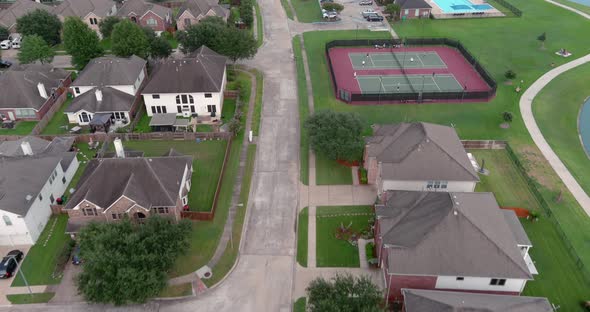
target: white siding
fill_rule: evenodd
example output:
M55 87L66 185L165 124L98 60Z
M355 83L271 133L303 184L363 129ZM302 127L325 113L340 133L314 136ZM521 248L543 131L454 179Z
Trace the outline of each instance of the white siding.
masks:
M19 245L26 245L33 244L26 225L24 218L18 215L8 212L0 210L0 246ZM4 216L8 217L12 225L7 225L4 221Z
M207 105L216 105L216 118L220 117L222 109L223 93L211 93L211 98L205 98L205 93L181 93L193 96L194 102L193 104L179 104L184 105L195 106L195 112L201 116L206 116L210 115L207 108ZM152 94L143 93L144 102L146 107L146 111L149 117L153 115L151 107L154 106L165 106L168 113L176 113L180 116L183 114L178 114L176 100L176 96L181 94L179 93L169 94L159 94L160 98L158 99L153 99Z
M81 110L80 111L73 113L66 113L68 120L68 122L73 124L77 124L81 126L85 126L88 125L90 120L92 120L94 113L91 113ZM88 118L90 118L88 122L82 122L80 118L80 113L85 112L91 117ZM128 125L131 121L130 114L129 110L124 112L118 112L125 115L124 116L127 120ZM100 112L95 112L98 113L115 113L111 111L105 112L107 111L104 111Z
M420 191L425 191L429 190L426 186L428 181L413 181L391 180L384 180L378 179L378 187L381 192L389 190L397 190ZM464 192L473 192L475 188L476 183L472 181L448 181L447 187L448 188L444 190L440 189L429 189L432 191L437 191Z
M491 278L473 277L464 277L464 281L457 281L455 276L438 276L435 288L440 289L474 290L475 291L490 291L513 292L521 292L526 284L526 280L518 279L507 279L504 286L494 285L490 285Z

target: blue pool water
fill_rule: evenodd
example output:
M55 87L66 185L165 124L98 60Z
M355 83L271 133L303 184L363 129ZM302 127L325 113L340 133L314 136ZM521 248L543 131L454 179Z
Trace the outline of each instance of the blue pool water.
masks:
M583 145L589 155L590 153L590 98L588 98L582 107L579 118L579 129L580 135Z
M487 4L474 4L467 0L433 0L441 9L444 13L466 13L481 12L492 9L494 8L491 5ZM581 1L590 1L590 0L578 0Z

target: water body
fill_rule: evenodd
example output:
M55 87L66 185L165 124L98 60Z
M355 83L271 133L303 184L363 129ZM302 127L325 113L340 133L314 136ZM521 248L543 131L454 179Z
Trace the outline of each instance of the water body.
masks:
M587 153L590 155L590 96L583 105L579 117L579 130L583 145Z
M590 0L567 0L569 1L577 3L583 5L590 7Z

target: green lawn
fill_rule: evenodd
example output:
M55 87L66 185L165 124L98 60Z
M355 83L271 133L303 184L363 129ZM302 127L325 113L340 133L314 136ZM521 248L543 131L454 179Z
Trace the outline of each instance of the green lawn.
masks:
M261 119L262 107L263 96L264 78L262 72L255 70L250 71L255 74L257 86L256 90L255 103L251 127L254 136L259 136L259 131Z
M520 219L533 245L530 254L540 274L535 276L533 281L528 282L522 295L546 297L554 304L561 306L560 311L583 311L579 303L587 299L587 295L590 291L590 285L584 281L573 259L568 252L553 223L546 216L542 216L538 222L532 222L525 219ZM483 157L486 163L486 168L490 170L490 176L480 176L482 181L477 185L476 191L484 191L493 192L497 199L499 204L503 206L517 206L540 211L539 205L532 193L523 175L512 162L505 150L487 150L483 151L471 151L480 162Z
M254 6L256 16L257 32L257 46L259 47L263 44L264 40L263 21L263 20L260 9L258 3L255 3Z
M300 35L296 35L292 41L297 70L297 78L299 109L300 131L300 179L303 184L308 185L309 175L309 146L307 130L304 126L305 121L309 115L308 96L306 85L305 71L300 40Z
M322 21L322 14L320 6L318 1L312 0L291 0L291 3L295 11L298 21L304 23L309 23Z
M586 64L564 73L550 83L538 94L533 103L533 112L538 125L547 141L582 187L586 192L590 194L590 161L580 141L578 130L578 115L582 105L590 93L587 82L590 75L590 64Z
M145 110L146 109L142 109L140 113L142 114L133 131L133 132L140 133L148 133L153 131L149 125L151 119L152 118L148 116Z
M97 152L100 148L100 144L95 150L89 150L89 144L85 143L78 143L74 145L78 150L77 158L79 162L79 166L75 174L69 184L66 190L66 195L68 199L71 195L69 191L71 188L77 189L77 185L87 165L89 160L93 159Z
M47 223L42 233L39 237L36 244L34 244L26 255L21 267L22 272L24 273L29 285L41 285L58 284L61 280L61 275L54 277L52 275L55 269L57 259L66 243L70 240L69 235L64 234L67 222L67 215L61 215L58 217L52 216ZM20 273L14 279L11 286L25 286L25 285Z
M167 285L160 293L158 297L163 297L161 298L170 297L180 297L192 295L192 287L191 283L182 283L184 284L172 285Z
M225 98L223 104L221 118L224 124L228 122L233 118L235 111L236 104L236 100L234 99L229 98Z
M165 154L172 148L181 154L193 156L193 170L191 190L188 196L190 210L197 211L209 211L211 210L216 189L223 162L227 141L223 140L215 140L211 141L204 141L197 143L190 141L157 141L157 145L152 141L128 141L124 142L125 149L143 151L146 156L161 156Z
M110 51L112 47L111 37L110 39L110 37L106 38L105 38L100 41L100 45L103 49L105 51Z
M48 293L34 293L30 295L28 294L18 294L6 295L7 299L13 304L25 304L42 303L46 303L54 297L55 293L50 292Z
M212 125L204 124L197 125L196 132L213 132L213 128Z
M580 4L572 1L564 0L552 0L554 1L576 9L579 10L588 14L590 14L590 7L585 5Z
M305 207L298 215L297 240L297 261L302 267L307 267L308 253L308 228L309 216L308 207Z
M316 255L317 267L360 267L358 247L351 244L348 241L337 239L335 235L338 228L342 225L345 227L351 225L350 229L354 232L359 232L367 228L369 224L368 222L373 215L372 206L325 206L316 208ZM345 215L352 213L363 213L363 215Z
M36 121L19 121L13 129L8 129L0 128L0 135L29 135L38 122Z
M290 5L289 4L289 0L282 0L280 1L283 8L284 9L288 19L293 20L294 20L293 10L292 10Z
M293 312L305 312L306 310L306 299L305 297L301 297L295 301L293 309Z
M316 185L350 185L353 183L352 176L352 172L351 168L345 166L340 164L334 160L331 160L321 155L316 154Z
M78 124L70 124L66 114L64 114L64 110L71 104L72 99L67 99L59 110L55 113L53 117L44 129L43 128L42 134L44 135L65 134L69 134L69 129L70 129ZM83 127L82 133L89 133L89 127Z

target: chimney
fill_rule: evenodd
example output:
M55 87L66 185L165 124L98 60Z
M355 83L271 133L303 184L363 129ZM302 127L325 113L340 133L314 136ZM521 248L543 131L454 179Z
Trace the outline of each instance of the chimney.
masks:
M47 99L48 97L47 92L45 88L43 83L39 82L37 86L39 93L42 98Z
M120 138L115 138L113 141L117 158L125 158L125 154L122 142Z
M28 141L25 141L21 142L21 148L23 152L24 155L29 156L33 155L33 152L30 143Z
M95 95L98 102L102 102L103 94L102 96L102 91L99 89L98 89L95 91Z

